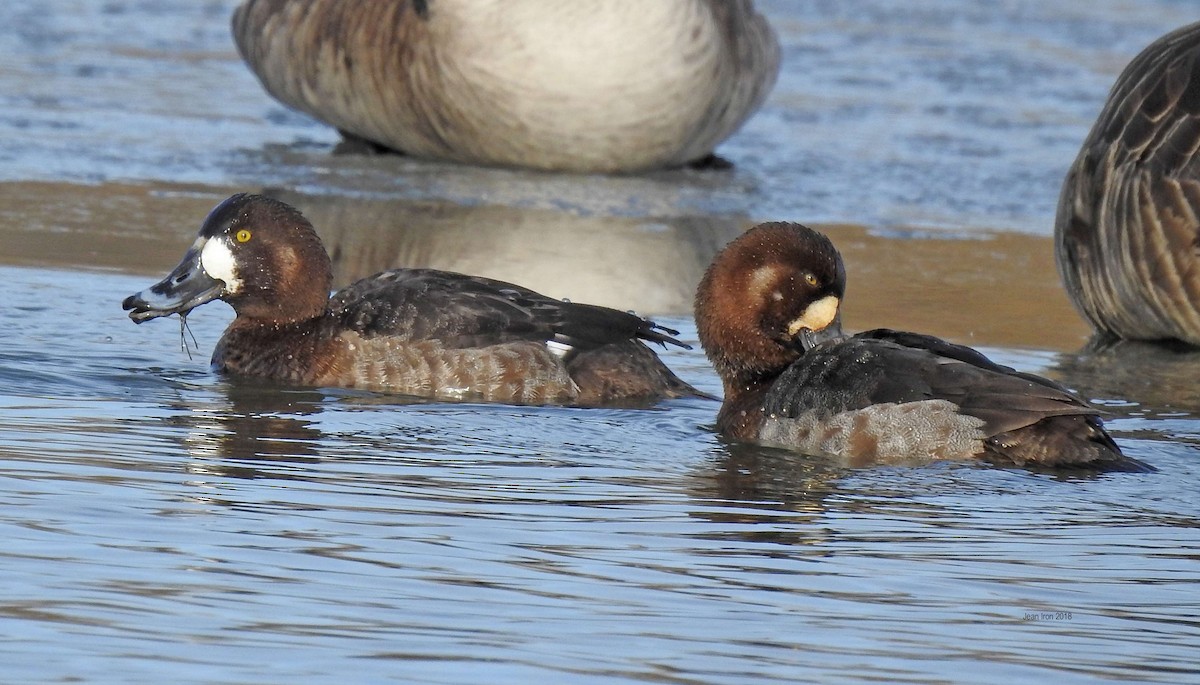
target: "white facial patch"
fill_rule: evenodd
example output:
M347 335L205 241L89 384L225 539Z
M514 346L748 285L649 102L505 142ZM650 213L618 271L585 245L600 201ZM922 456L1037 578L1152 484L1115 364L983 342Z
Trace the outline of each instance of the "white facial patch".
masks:
M236 260L226 241L222 239L209 239L201 250L200 262L203 269L211 278L224 282L228 294L236 294L243 284L237 275Z
M751 293L763 297L768 290L775 287L778 280L778 272L777 267L770 265L758 267L750 273L748 282ZM782 300L782 294L777 291L770 295L774 300Z
M789 335L794 336L804 330L819 331L825 329L836 319L840 302L836 296L828 295L807 306L802 315L790 323L787 329Z

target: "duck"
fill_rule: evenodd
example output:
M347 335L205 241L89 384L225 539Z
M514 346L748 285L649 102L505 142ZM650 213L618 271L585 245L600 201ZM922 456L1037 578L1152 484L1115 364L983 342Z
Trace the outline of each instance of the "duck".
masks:
M1064 180L1059 197L1054 228L1056 262L1068 296L1101 340L1139 340L1200 346L1200 25L1200 21L1169 33L1153 42L1131 61L1116 80L1101 111Z
M981 461L1010 466L1126 468L1134 465L1103 427L1100 412L1052 380L995 363L977 350L925 334L880 328L849 335L842 331L841 309L848 277L840 254L827 236L797 222L768 222L749 229L718 252L696 289L695 316L699 341L721 380L725 397L716 419L716 430L728 439L790 449L809 455L830 457L852 466L925 464L937 461Z
M631 313L599 306L554 299L508 282L434 269L390 269L355 282L331 295L332 265L314 226L294 206L263 195L240 192L222 201L209 214L179 264L161 281L124 299L122 307L136 324L174 314L186 318L193 309L217 299L230 304L236 315L216 345L210 364L223 374L311 387L344 387L447 400L589 406L652 404L663 399L705 395L673 374L646 343L689 347L674 337L678 332Z
M240 56L271 97L339 130L348 141L363 142L418 158L475 165L586 173L624 173L715 162L714 149L759 109L776 82L780 61L779 41L767 19L755 10L752 0L376 0L367 3L338 0L245 0L232 14L232 33Z

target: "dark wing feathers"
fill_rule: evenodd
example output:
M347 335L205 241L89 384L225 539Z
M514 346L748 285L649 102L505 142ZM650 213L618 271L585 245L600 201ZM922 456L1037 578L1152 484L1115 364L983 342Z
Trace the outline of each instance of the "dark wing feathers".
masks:
M381 273L353 284L335 294L330 302L330 312L341 324L367 337L385 335L407 340L438 340L451 347L470 348L524 340L537 341L555 341L582 351L621 341L639 339L662 344L686 345L667 334L676 332L635 315L604 307L555 300L523 287L493 279L428 269L399 269Z
M1052 415L1093 415L1099 413L1052 381L996 364L975 350L928 336L879 329L815 348L791 366L774 384L764 406L768 415L793 417L814 409L827 414L860 409L876 404L902 403L941 398L959 406L961 412L984 420L986 431L992 435L1028 426Z
M1200 179L1200 21L1169 34L1139 54L1122 72L1085 143L1064 191L1073 187L1077 195L1071 208L1083 211L1075 220L1087 226L1095 226L1104 210L1100 203L1108 203L1108 214L1115 220L1137 228L1145 221L1164 224L1159 230L1184 233L1182 244L1197 239L1198 226L1195 217L1200 213L1196 185ZM1157 216L1143 217L1148 199ZM1107 191L1097 194L1094 186L1098 183Z
M672 344L687 349L691 347L672 337L679 332L632 314L594 305L572 303L538 297L545 301L537 305L539 313L552 322L556 340L583 349L596 347L618 341L637 338L662 345Z
M1170 175L1178 171L1195 159L1195 120L1200 114L1200 35L1200 23L1195 23L1165 36L1137 56L1125 69L1115 84L1084 147L1119 145L1117 164L1127 161L1152 166L1159 173Z
M1013 368L997 364L975 349L962 345L951 343L943 339L924 334L882 328L865 331L852 336L858 339L873 339L890 341L907 348L927 350L939 356L964 362L978 367L1003 373L1013 373Z
M943 339L928 335L887 329L874 329L856 334L856 338L888 340L909 348L926 350L939 356L964 362L973 366L1003 374L1014 375L1027 381L1045 386L1063 394L1071 394L1066 387L1050 379L1034 374L1018 371L1008 366L996 363L974 348L949 342Z

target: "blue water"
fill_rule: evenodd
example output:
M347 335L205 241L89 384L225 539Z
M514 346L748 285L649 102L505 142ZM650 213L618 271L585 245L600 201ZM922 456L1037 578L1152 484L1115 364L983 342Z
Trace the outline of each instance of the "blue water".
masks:
M219 304L189 317L202 352L184 353L173 321L118 326L117 302L144 279L111 274L4 267L0 273L18 307L4 310L0 348L3 424L0 428L1 631L0 657L12 682L330 682L352 673L354 682L776 682L847 680L982 682L1084 678L1187 682L1196 679L1196 582L1200 575L1200 510L1195 497L1200 434L1196 411L1124 403L1109 424L1129 453L1158 467L1157 473L1067 477L970 466L848 471L788 453L723 443L708 430L716 407L703 400L675 401L651 411L403 403L392 397L341 391L285 390L223 380L207 372L205 357L229 316ZM665 352L667 363L705 390L718 390L699 351ZM1048 372L1037 355L998 351L1005 362ZM688 319L667 320L695 341Z
M732 175L666 173L634 178L580 178L426 165L406 159L330 157L331 132L272 103L238 64L225 27L233 2L52 2L2 4L0 47L11 59L1 71L0 270L0 654L4 682L235 683L411 682L432 683L1197 682L1200 639L1200 357L1138 347L1098 353L971 340L1000 362L1059 378L1106 408L1117 441L1157 472L1063 475L965 465L850 470L790 453L722 442L710 429L717 405L703 400L670 401L646 412L410 402L383 394L271 387L212 375L206 359L232 312L214 303L188 318L197 343L184 351L175 319L132 325L120 310L120 299L158 279L187 246L206 208L234 190L270 188L308 201L346 270L397 254L448 253L467 241L507 262L508 231L527 235L528 276L568 288L593 273L592 292L626 288L694 345L695 328L681 302L710 251L748 221L773 217L858 224L895 242L996 231L1048 236L1058 184L1116 72L1143 45L1195 13L1191 2L1001 3L763 3L786 40L786 71L768 107L720 151L739 165ZM348 209L359 199L405 207L421 229L400 239ZM663 357L685 380L713 393L720 387L699 349L664 351ZM574 246L565 274L530 267ZM1029 340L1046 323L1029 316Z

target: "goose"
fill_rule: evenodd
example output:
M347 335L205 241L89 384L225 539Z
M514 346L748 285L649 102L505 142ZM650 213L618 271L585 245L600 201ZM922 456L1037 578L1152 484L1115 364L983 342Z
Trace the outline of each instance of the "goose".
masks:
M477 165L591 173L636 172L703 162L761 106L779 74L780 48L775 32L750 0L372 0L245 0L232 15L232 32L241 57L273 98L336 128L347 137L420 158Z
M1063 183L1055 223L1055 257L1070 300L1102 338L1177 341L1200 346L1200 22L1175 30L1151 44L1130 63L1116 81L1101 112Z

